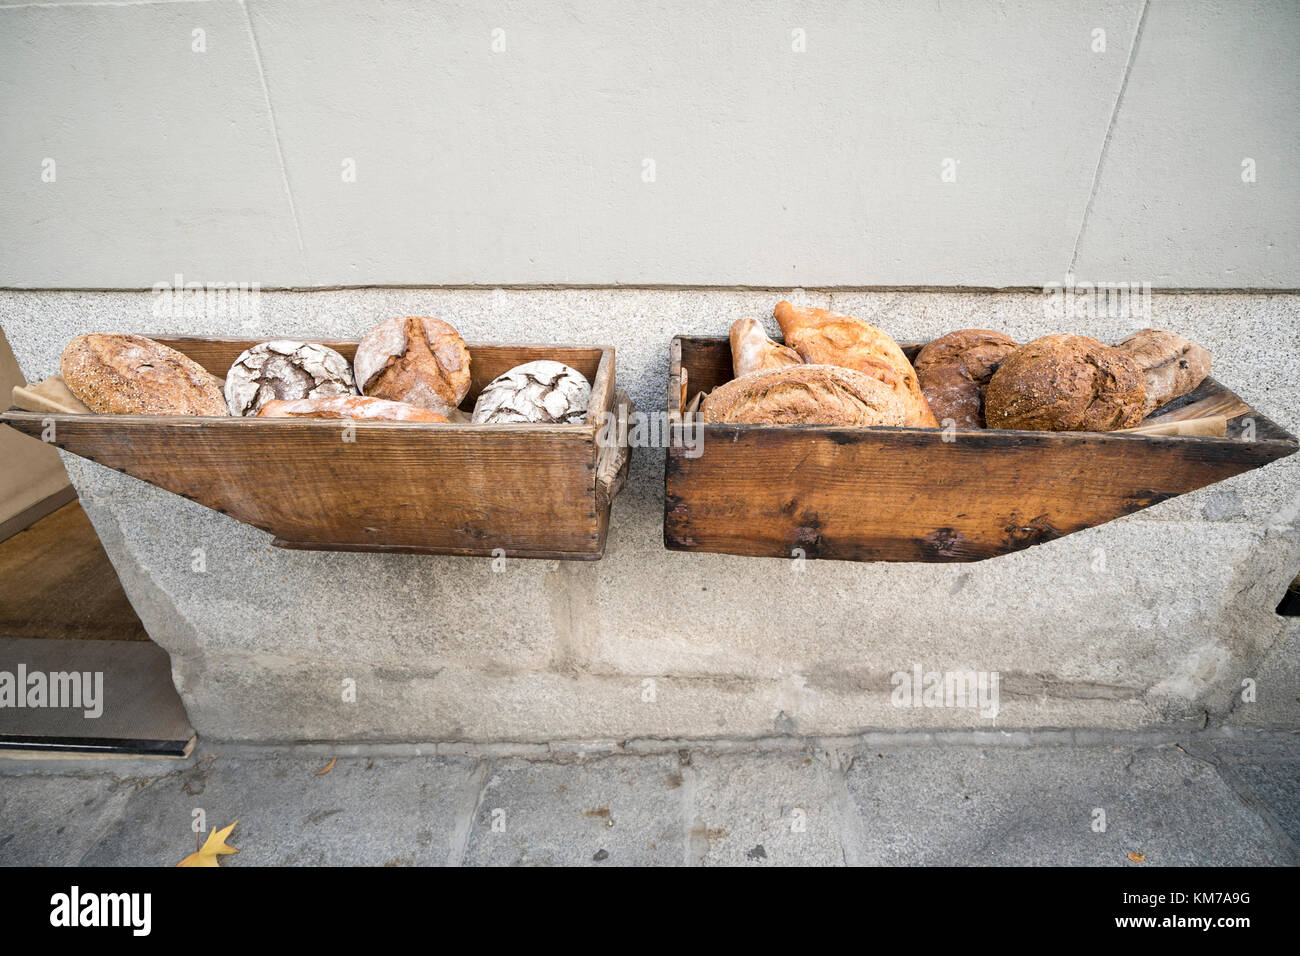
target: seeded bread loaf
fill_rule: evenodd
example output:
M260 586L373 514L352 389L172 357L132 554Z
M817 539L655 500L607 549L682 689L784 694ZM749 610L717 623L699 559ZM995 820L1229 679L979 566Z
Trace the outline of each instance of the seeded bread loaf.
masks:
M715 389L705 397L699 411L704 422L732 424L814 424L859 426L880 425L903 426L909 409L897 390L864 373L836 366L800 364L757 371L731 381Z
M1147 399L1142 371L1129 355L1089 337L1073 335L1050 335L1025 344L1005 359L991 378L985 394L985 414L988 427L1006 429L1106 431L1134 426L1142 419Z
M73 339L64 350L61 360L61 374L69 390L94 413L113 414L227 416L227 409L218 380L201 366L180 352L150 339L134 335L106 334L87 334Z

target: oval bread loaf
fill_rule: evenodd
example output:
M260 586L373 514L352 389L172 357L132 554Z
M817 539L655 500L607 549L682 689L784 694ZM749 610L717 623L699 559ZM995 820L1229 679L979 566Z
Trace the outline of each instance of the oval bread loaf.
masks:
M1134 359L1144 375L1146 394L1145 415L1173 399L1196 389L1211 371L1211 355L1206 349L1175 333L1156 329L1144 329L1117 343L1115 347L1125 352Z
M925 400L915 370L898 344L880 329L860 319L826 310L808 307L797 307L783 300L775 308L775 314L787 343L809 364L833 365L860 371L891 385L896 378L907 408L907 424L918 427L937 427L938 423ZM882 366L893 374L882 371Z
M227 409L218 380L197 363L178 351L146 337L117 334L87 334L73 339L61 354L61 373L69 390L94 413L113 414L227 416Z
M991 379L985 393L985 413L988 427L1007 429L1108 431L1136 425L1143 416L1146 400L1144 380L1140 368L1126 353L1086 336L1057 334L1040 338L1022 346L1005 359Z
M897 390L862 372L837 366L802 364L761 370L733 380L715 389L705 397L700 409L703 421L730 424L809 424L863 426L877 425L900 426L906 424L909 408Z

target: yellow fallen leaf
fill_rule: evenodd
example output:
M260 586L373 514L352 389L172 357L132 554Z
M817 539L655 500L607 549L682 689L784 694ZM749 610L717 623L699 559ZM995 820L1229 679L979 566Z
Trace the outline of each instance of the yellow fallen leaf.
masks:
M334 758L322 769L316 772L314 775L319 776L327 774L333 769L338 759Z
M211 831L203 845L197 852L191 854L178 863L177 867L218 867L218 857L238 853L237 849L226 844L226 840L230 835L238 821L222 829Z
M1127 854L1129 860L1135 863L1145 863L1145 854L1138 852L1131 852Z

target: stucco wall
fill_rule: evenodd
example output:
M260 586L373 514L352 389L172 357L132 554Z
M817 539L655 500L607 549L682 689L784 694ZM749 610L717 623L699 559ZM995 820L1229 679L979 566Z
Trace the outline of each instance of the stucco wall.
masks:
M1148 281L1165 288L1300 288L1300 180L1294 174L1300 77L1292 68L1300 39L1300 6L1290 0L1020 0L938 3L745 0L402 2L367 0L212 0L208 2L0 6L0 122L7 140L0 166L0 286L147 289L180 273L192 281L260 281L265 286L567 284L1035 286L1073 274L1103 281Z

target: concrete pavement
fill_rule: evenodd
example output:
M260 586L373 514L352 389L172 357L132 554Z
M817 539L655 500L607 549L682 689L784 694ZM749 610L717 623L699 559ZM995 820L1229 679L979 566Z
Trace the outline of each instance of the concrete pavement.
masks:
M1226 729L1181 736L1090 732L879 734L839 739L689 742L639 740L601 744L448 746L266 747L207 744L186 760L0 759L0 865L173 865L194 849L193 820L214 828L240 821L229 841L241 851L221 865L810 865L889 864L1281 865L1300 863L1300 733Z

